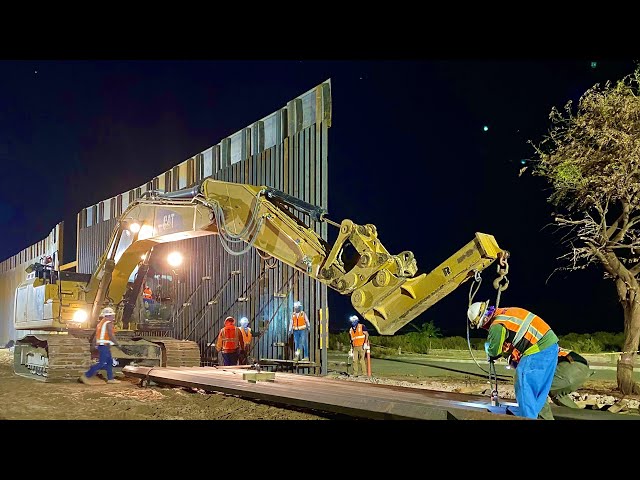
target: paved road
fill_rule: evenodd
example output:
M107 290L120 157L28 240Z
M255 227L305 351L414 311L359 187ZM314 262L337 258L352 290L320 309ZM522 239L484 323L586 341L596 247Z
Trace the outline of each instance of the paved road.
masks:
M476 357L477 364L471 359L451 359L432 356L411 354L390 357L385 359L371 358L371 367L373 375L383 377L406 376L432 377L453 376L487 378L488 374L488 363ZM330 352L328 356L328 367L330 371L346 372L347 365L347 353ZM608 365L595 365L591 366L595 373L590 379L616 381L616 367ZM505 364L499 362L496 366L496 372L500 378L507 379L512 377L513 370L507 369ZM640 381L640 369L636 368L634 375L637 381Z

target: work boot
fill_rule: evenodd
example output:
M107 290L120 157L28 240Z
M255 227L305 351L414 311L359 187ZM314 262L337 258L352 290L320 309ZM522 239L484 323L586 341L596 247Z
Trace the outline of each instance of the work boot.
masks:
M107 384L117 384L121 383L121 381L116 379L111 379L106 381Z
M79 377L79 381L84 384L91 384L89 378L84 373Z

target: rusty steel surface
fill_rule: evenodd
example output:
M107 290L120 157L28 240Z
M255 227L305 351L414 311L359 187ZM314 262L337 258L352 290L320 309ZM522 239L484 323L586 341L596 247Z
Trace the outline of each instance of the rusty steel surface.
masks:
M127 377L140 378L145 385L150 383L220 392L245 398L270 402L287 407L297 407L368 419L443 420L529 420L506 413L506 407L518 405L512 401L502 401L498 407L491 406L488 396L439 391L418 388L334 379L328 377L277 372L274 381L260 381L254 383L243 380L243 372L251 371L248 366L172 368L127 366L122 371ZM640 420L638 416L620 415L604 411L580 410L551 405L555 420Z
M489 398L403 387L388 388L384 385L338 380L323 377L277 372L273 382L261 381L254 383L243 380L242 372L247 370L221 367L165 368L135 367L129 366L122 370L126 376L140 378L147 382L213 391L295 407L317 410L368 419L444 420L453 419L522 419L510 415L489 412Z

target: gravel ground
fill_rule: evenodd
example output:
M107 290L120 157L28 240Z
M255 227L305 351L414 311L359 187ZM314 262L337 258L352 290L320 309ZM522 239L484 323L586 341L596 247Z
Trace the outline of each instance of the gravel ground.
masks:
M135 379L124 378L120 384L90 386L79 383L46 383L13 374L11 349L0 349L0 419L13 420L320 420L337 418L323 412L289 408L223 394L209 393L197 390L156 386L140 388ZM340 373L329 373L329 377L346 381L367 382L460 393L479 394L489 394L490 386L487 379L451 377L426 378L406 377L400 374L385 378L373 377L350 377ZM611 405L621 397L614 382L590 381L578 392L572 394L575 400L590 400L601 405ZM512 384L501 383L499 387L499 396L504 399L516 399ZM637 413L640 398L628 397L626 412Z

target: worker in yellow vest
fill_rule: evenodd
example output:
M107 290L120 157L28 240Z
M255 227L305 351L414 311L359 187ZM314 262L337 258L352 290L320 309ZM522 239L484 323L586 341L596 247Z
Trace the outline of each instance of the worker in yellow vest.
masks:
M249 326L249 321L247 317L242 317L239 322L239 327L243 338L244 344L244 348L240 351L239 364L243 365L250 364L249 359L251 351L252 341L252 331Z
M310 323L306 313L302 309L302 305L300 301L294 301L294 311L290 320L288 330L289 336L293 331L294 343L294 356L296 360L309 360L308 343L308 336L310 328Z

